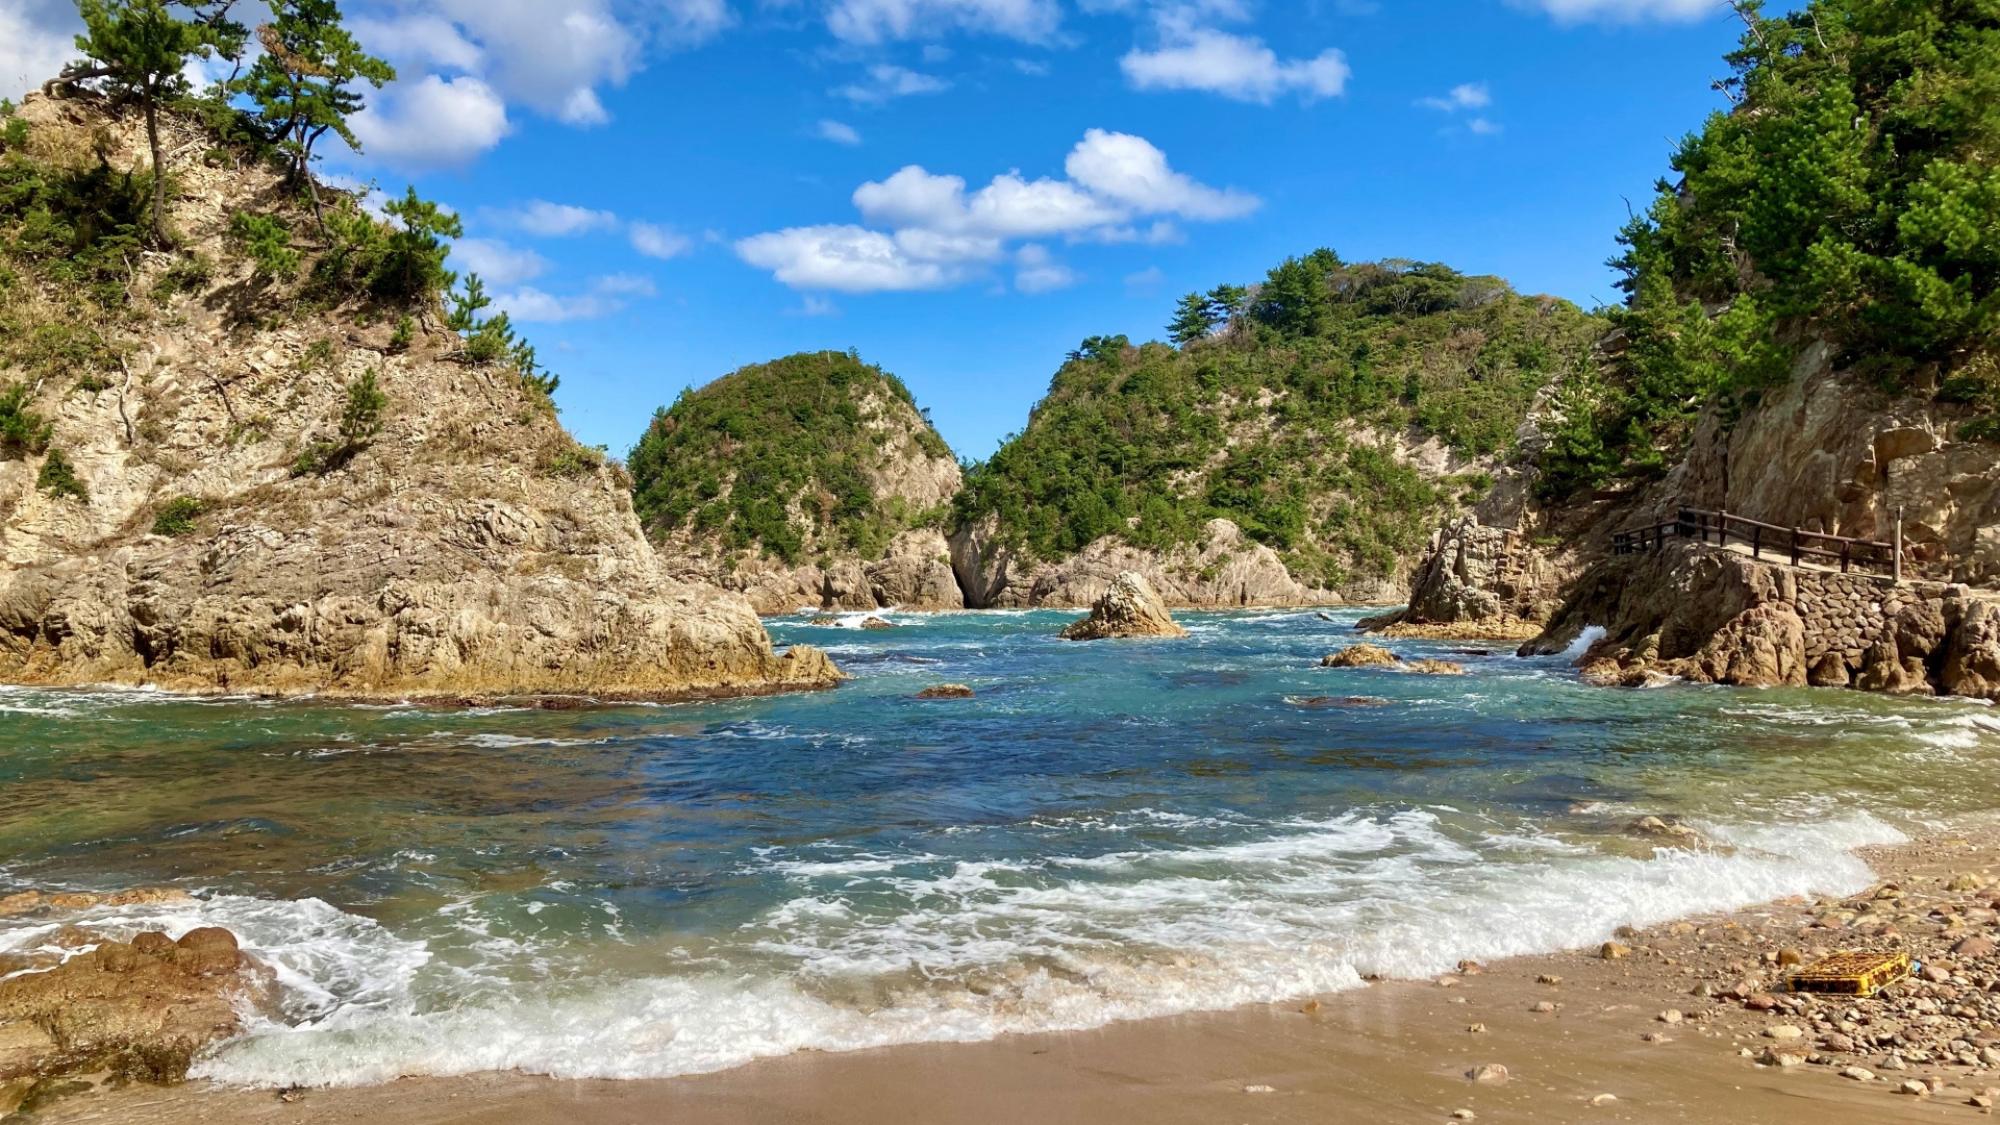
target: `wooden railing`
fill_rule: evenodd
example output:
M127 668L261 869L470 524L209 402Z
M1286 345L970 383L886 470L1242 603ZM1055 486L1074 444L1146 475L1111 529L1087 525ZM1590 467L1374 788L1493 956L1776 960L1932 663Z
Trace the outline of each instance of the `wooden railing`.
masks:
M1788 560L1794 566L1809 562L1830 566L1837 564L1843 573L1858 569L1888 574L1900 583L1902 576L1901 520L1896 523L1896 542L1870 541L1769 524L1722 512L1683 507L1675 520L1616 533L1612 545L1615 556L1661 550L1669 538L1693 538L1700 542L1726 546L1733 541L1749 546L1754 559L1771 556Z

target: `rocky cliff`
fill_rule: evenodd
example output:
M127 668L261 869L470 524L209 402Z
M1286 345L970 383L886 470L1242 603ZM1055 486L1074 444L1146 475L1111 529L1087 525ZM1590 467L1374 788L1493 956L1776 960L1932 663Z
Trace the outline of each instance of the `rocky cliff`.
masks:
M146 684L174 688L375 697L481 697L562 693L659 698L828 686L839 676L823 654L803 649L779 655L744 600L672 578L646 543L618 469L565 434L545 393L511 365L475 359L431 297L404 310L327 283L348 244L319 232L308 204L263 162L242 157L186 121L169 121L175 248L123 250L126 266L107 277L80 274L78 261L106 260L104 232L63 216L119 187L147 149L138 122L84 96L25 103L26 140L0 156L0 175L17 187L0 211L6 294L0 315L0 679L56 684ZM242 238L244 215L260 218L273 254L253 262ZM67 231L68 259L48 252L48 231ZM322 198L354 215L347 200L321 187Z
M964 607L941 524L962 479L957 461L898 379L847 354L827 352L797 355L743 369L683 396L658 415L629 458L638 509L670 567L683 577L743 592L762 613L788 613L803 607L831 609L954 609Z

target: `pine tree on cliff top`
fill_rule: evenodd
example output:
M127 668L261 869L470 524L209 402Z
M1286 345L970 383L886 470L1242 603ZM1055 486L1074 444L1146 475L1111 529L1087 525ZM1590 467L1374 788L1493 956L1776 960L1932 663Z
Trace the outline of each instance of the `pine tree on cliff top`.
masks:
M280 0L273 4L274 20L257 31L265 51L243 81L243 90L256 105L258 117L290 162L292 180L306 189L322 226L325 220L310 170L319 143L329 131L358 153L362 147L347 121L366 104L355 84L364 82L378 89L397 76L388 62L366 53L344 26L336 0Z
M144 110L152 169L151 229L156 243L164 245L168 240L165 211L166 183L161 153L159 113L162 103L187 91L185 68L190 59L218 52L228 55L241 49L240 29L224 20L187 22L176 17L166 0L78 0L78 10L86 29L75 44L89 62L65 71L62 81L101 79L113 95L137 101Z

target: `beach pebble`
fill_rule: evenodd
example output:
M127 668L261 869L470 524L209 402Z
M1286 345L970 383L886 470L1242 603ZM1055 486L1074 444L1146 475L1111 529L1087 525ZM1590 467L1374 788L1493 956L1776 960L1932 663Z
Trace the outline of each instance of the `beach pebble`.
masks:
M1485 1084L1499 1084L1507 1082L1510 1077L1508 1068L1500 1064L1483 1064L1467 1072L1467 1077L1474 1082Z
M1484 972L1484 966L1476 960L1461 960L1457 966L1457 970L1460 974L1468 976L1478 975Z
M1659 1013L1656 1017L1656 1021L1668 1024L1680 1024L1684 1018L1683 1013L1676 1009L1670 1009Z
M1446 988L1455 988L1459 986L1460 982L1456 977L1445 976L1437 979L1436 983L1439 987Z
M1803 1064L1806 1060L1804 1055L1789 1051L1782 1051L1769 1046L1756 1058L1760 1065L1787 1068Z
M1801 1028L1791 1025L1776 1025L1766 1028L1762 1033L1764 1037L1782 1042L1790 1042L1804 1038L1804 1032Z
M1599 950L1600 959L1609 960L1623 959L1630 956L1632 952L1631 947L1615 941L1609 941L1602 944Z
M1461 1108L1453 1111L1451 1115L1454 1120L1465 1121L1471 1121L1476 1119L1476 1115L1474 1111L1468 1108Z
M1868 1082L1875 1080L1875 1074L1868 1069L1858 1066L1848 1066L1839 1071L1842 1077L1862 1082Z
M1243 1086L1243 1092L1247 1094L1270 1094L1276 1092L1275 1087L1268 1085L1254 1084Z
M1898 1092L1904 1095L1925 1098L1929 1097L1931 1093L1929 1086L1924 1082L1916 1080L1906 1080L1898 1087Z
M1671 1038L1663 1033L1655 1032L1648 1032L1641 1035L1642 1041L1653 1043L1663 1043L1672 1042Z
M1981 1094L1974 1094L1968 1098L1968 1104L1975 1107L1984 1108L1992 1108L1995 1104L1995 1099L1989 1095Z
M1545 985L1555 986L1563 983L1563 976L1552 974L1542 974L1537 977L1537 983Z
M1532 1005L1530 1009L1531 1012L1545 1014L1557 1011L1557 1005L1549 1001L1539 1001Z
M1775 1010L1779 1005L1777 999L1767 994L1758 994L1750 997L1743 1001L1744 1007L1749 1010L1764 1012Z
M1483 1023L1474 1023L1467 1025L1466 1029L1467 1033L1480 1034L1486 1033L1488 1029Z
M1590 1099L1591 1106L1607 1106L1615 1103L1619 1100L1615 1095L1607 1092L1596 1095Z

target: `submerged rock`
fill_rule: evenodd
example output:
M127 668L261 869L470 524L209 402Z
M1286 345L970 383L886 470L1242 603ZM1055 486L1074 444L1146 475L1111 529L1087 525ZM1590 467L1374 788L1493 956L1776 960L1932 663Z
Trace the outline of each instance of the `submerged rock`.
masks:
M1128 571L1119 575L1102 597L1097 600L1089 617L1070 626L1060 634L1063 639L1077 641L1137 637L1186 637L1188 632L1174 621L1157 592L1146 578L1137 572Z
M924 689L917 694L916 698L923 700L954 700L976 698L976 692L971 687L961 684L941 684Z
M1391 706L1391 701L1384 698L1368 696L1313 696L1309 697L1287 696L1285 702L1292 706L1309 709L1364 708L1373 708Z
M1707 839L1695 829L1674 819L1649 815L1638 818L1626 826L1627 834L1646 838L1662 840L1684 847L1702 847L1708 844Z
M104 1072L119 1077L161 1083L181 1082L199 1050L240 1031L243 1010L271 1006L276 996L271 971L241 952L235 935L218 927L193 930L175 942L162 932L141 933L128 943L97 939L96 947L54 968L0 982L0 1083Z
M1334 668L1352 668L1393 666L1401 663L1400 658L1387 649L1377 645L1364 643L1354 645L1323 657L1321 667Z
M1464 666L1451 662L1433 659L1424 659L1402 664L1400 670L1414 674L1445 676L1463 676L1467 674Z
M896 624L879 617L872 616L865 619L860 626L863 630L880 631L897 628Z

